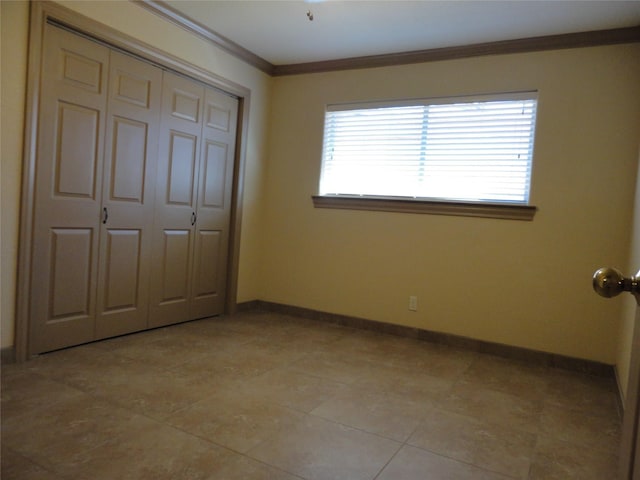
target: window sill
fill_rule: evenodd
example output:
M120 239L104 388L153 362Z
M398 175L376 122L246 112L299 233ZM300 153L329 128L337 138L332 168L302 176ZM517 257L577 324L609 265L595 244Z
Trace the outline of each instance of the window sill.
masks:
M460 216L532 221L537 210L536 206L493 203L484 203L422 200L388 197L370 197L337 195L335 196L312 196L313 203L315 208L325 208L409 213Z

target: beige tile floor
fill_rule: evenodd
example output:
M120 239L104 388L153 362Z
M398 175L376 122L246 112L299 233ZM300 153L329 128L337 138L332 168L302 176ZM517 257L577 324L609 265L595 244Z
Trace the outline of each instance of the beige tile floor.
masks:
M25 364L2 366L2 480L99 479L350 480L436 480L559 479L600 480L614 478L620 427L613 381L553 369L538 367L419 341L358 330L271 313L244 313L233 316L197 321L45 354Z

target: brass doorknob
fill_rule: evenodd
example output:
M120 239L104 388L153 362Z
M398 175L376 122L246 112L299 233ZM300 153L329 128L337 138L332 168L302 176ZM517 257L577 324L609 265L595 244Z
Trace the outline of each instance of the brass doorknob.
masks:
M608 267L597 269L593 276L593 288L601 296L608 298L614 297L625 291L636 295L640 294L640 275L633 277L624 277L620 271L614 268Z

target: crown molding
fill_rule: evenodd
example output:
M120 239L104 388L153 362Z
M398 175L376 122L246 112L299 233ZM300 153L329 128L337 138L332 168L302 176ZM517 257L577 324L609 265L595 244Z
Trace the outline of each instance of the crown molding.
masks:
M640 26L633 27L545 36L483 43L461 46L430 49L390 54L376 55L324 61L275 66L272 75L279 76L381 67L449 60L491 55L498 55L596 46L640 42Z
M134 3L146 9L176 25L210 42L230 54L244 61L250 65L270 75L274 74L275 66L269 62L204 25L182 14L161 0L130 0Z
M223 50L271 76L280 76L392 66L476 57L481 56L510 54L617 44L640 42L640 26L535 37L414 51L303 63L279 65L275 65L198 22L182 14L161 0L130 0L134 3L156 14L170 22L212 43Z

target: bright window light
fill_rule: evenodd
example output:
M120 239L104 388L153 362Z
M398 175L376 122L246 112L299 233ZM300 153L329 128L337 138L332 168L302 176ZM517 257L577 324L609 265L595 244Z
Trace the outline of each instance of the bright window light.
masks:
M397 103L329 106L325 116L324 141L320 187L320 195L395 197L473 202L528 204L530 187L537 98L534 92L478 98L439 99Z

